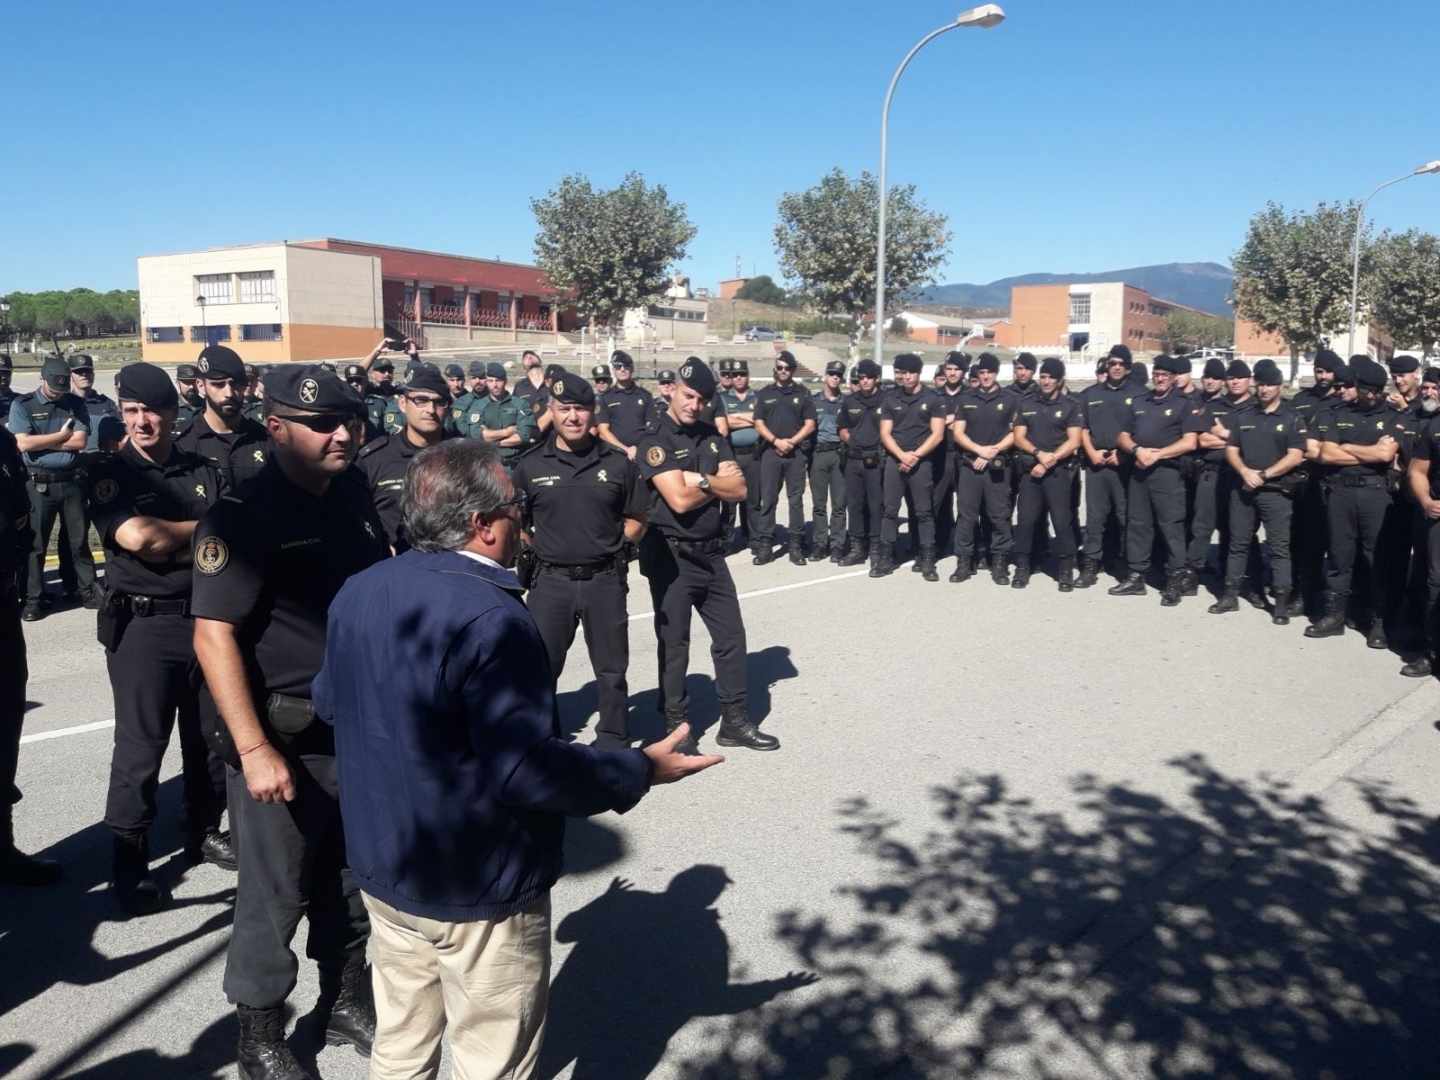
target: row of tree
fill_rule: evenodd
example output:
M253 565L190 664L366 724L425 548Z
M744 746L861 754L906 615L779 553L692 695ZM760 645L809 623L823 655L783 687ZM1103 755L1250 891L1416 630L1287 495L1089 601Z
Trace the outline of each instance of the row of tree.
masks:
M137 290L112 290L103 294L83 287L67 291L13 292L2 298L11 308L3 317L3 333L8 340L13 337L58 334L79 338L118 333L137 333L139 317L139 296Z

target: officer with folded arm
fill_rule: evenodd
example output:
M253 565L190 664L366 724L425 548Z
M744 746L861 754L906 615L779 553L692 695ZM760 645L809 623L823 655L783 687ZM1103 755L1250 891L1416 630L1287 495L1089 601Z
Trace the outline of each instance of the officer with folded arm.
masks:
M884 575L881 541L883 514L883 481L885 452L880 443L881 407L884 399L878 385L883 370L875 361L867 359L858 362L852 370L853 390L844 398L837 426L846 448L845 462L848 549L839 562L840 566L859 566L870 560L870 576L877 577Z

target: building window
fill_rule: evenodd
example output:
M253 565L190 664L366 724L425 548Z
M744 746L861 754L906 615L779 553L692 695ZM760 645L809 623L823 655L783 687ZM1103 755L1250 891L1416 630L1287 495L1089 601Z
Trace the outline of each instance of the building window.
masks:
M496 309L499 315L507 319L510 317L511 299L506 297L499 297L497 300Z
M212 344L229 341L231 336L231 327L226 325L191 326L191 341L195 343Z
M148 327L147 332L149 341L153 343L160 343L183 342L184 338L183 327L174 326L172 327Z
M241 341L283 341L282 324L246 324L241 326Z
M237 275L239 283L238 288L239 303L270 301L276 299L274 270L253 272L242 272Z
M196 296L203 299L208 304L230 303L232 299L231 274L210 274L195 276Z
M1071 294L1070 299L1070 324L1089 324L1091 316L1091 294Z

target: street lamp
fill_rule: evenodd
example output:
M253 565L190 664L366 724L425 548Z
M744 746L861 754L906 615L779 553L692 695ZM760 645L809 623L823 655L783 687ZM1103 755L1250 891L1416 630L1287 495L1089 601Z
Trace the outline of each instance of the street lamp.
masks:
M879 176L878 242L874 342L874 359L877 364L883 364L883 353L887 190L888 117L892 98L899 79L915 55L933 39L950 30L967 27L989 28L997 25L1005 19L1003 8L990 2L961 12L955 19L924 36L906 55L894 72L885 96L882 111Z
M196 302L200 309L202 317L202 335L203 339L202 349L209 346L208 335L208 327L205 307L206 303L206 299L204 295L197 295Z
M1357 319L1359 262L1360 254L1360 237L1363 226L1366 206L1371 199L1382 190L1413 176L1440 173L1440 160L1432 160L1401 176L1381 184L1361 202L1358 210L1352 252L1352 290L1349 325L1349 342L1347 350L1347 357L1354 354L1354 342Z

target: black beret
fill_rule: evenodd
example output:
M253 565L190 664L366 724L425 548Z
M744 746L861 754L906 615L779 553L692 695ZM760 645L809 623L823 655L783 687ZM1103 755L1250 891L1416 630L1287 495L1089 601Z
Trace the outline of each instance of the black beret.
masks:
M919 355L911 353L901 353L894 358L893 367L896 372L920 373L923 367L923 361Z
M193 381L197 379L198 375L194 366L190 364L182 364L177 366L175 374L176 379L182 381Z
M1354 379L1350 367L1341 360L1335 365L1327 370L1333 370L1334 376L1334 381L1337 385L1344 386L1354 386Z
M1226 371L1226 379L1244 378L1248 378L1252 376L1252 372L1249 366L1245 361L1238 359L1234 359L1229 364Z
M44 360L41 370L41 378L52 390L61 391L68 389L70 382L70 370L66 361L61 356L49 356Z
M493 361L486 364L485 376L489 378L507 379L507 373L503 363Z
M855 372L858 377L866 377L876 379L880 378L882 374L882 369L873 359L863 359L855 365Z
M366 376L366 371L360 364L352 363L345 366L343 373L344 378L348 381L357 380L364 380Z
M845 373L845 366L843 362L838 360L834 360L827 363L824 370L826 375L838 375L843 377Z
M1392 375L1410 373L1419 369L1419 361L1413 356L1396 355L1389 362L1389 370ZM72 359L72 368L75 366Z
M1031 353L1027 352L1021 352L1015 357L1012 367L1023 367L1031 371L1035 370L1037 361L1035 356Z
M1263 358L1254 365L1253 375L1256 382L1261 385L1271 386L1283 384L1284 380L1279 368L1272 358Z
M1424 370L1422 377L1422 382L1427 383L1440 383L1440 367L1431 366L1427 366Z
M459 364L448 364L444 370L444 375L448 378L463 378L465 374L464 370Z
M676 378L674 370L668 369L662 369L657 372L657 382L663 384L673 384Z
M993 353L986 352L981 354L973 366L973 371L978 372L983 371L998 372L999 368L999 362L997 357Z
M393 372L395 368L393 361L387 357L382 356L376 359L371 365L371 370Z
M202 379L231 379L237 382L246 382L245 368L242 360L232 349L218 345L209 345L202 351L196 362L196 369Z
M793 371L798 367L798 363L792 353L788 350L782 350L776 357L775 362L777 366L782 365Z
M700 395L702 399L707 400L713 395L717 385L716 377L711 369L699 357L687 357L678 374L682 383Z
M484 377L486 372L486 365L485 361L476 360L469 362L468 369L468 375L471 377Z
M963 372L967 371L970 365L970 358L968 354L960 351L951 351L945 357L944 364L948 366L952 365L958 367Z
M446 402L451 401L451 393L450 388L439 368L430 364L422 364L412 374L405 387L406 392L418 390L432 392L438 395Z
M1213 357L1206 361L1202 374L1205 379L1220 380L1225 379L1227 370L1225 362L1218 357Z
M285 364L270 372L266 379L266 397L284 407L318 413L362 413L365 407L357 392L332 372L327 371L317 364Z
M1321 371L1337 372L1344 363L1336 353L1329 349L1322 349L1317 352L1314 359L1314 369Z
M633 370L634 366L634 362L631 356L626 352L622 350L616 350L611 356L610 362L613 367L622 367Z
M138 402L151 409L168 410L176 408L179 400L177 389L163 369L153 364L139 362L128 365L119 371L116 382L116 391L118 400Z
M1040 365L1040 373L1058 379L1063 379L1066 374L1066 365L1060 358L1051 356L1042 361Z
M426 363L418 355L411 355L407 360L405 366L405 371L407 378L413 372Z
M595 401L595 392L590 382L577 374L572 374L561 369L555 376L547 376L551 399L566 404L578 405L584 408L593 408Z
M1133 361L1131 350L1123 344L1118 344L1111 347L1107 355L1107 359L1113 358L1122 360L1126 365L1130 365Z
M1378 363L1364 355L1357 355L1350 358L1349 365L1356 386L1374 389L1383 389L1388 379L1385 369Z
M1133 383L1137 385L1144 386L1148 381L1149 377L1149 373L1146 366L1143 362L1136 362L1131 364L1128 378Z
M731 363L731 373L736 376L743 375L748 377L748 361L744 359L734 359Z
M602 380L611 381L611 375L609 367L603 363L592 367L591 372L591 379L596 380Z
M1189 362L1162 352L1151 361L1155 370L1167 372L1173 375L1187 373L1190 368Z
M557 364L546 365L544 374L546 381L549 382L566 374L566 370L563 365Z
M89 370L93 371L94 367L94 361L91 355L84 353L73 353L68 358L68 366L71 371L82 371Z

